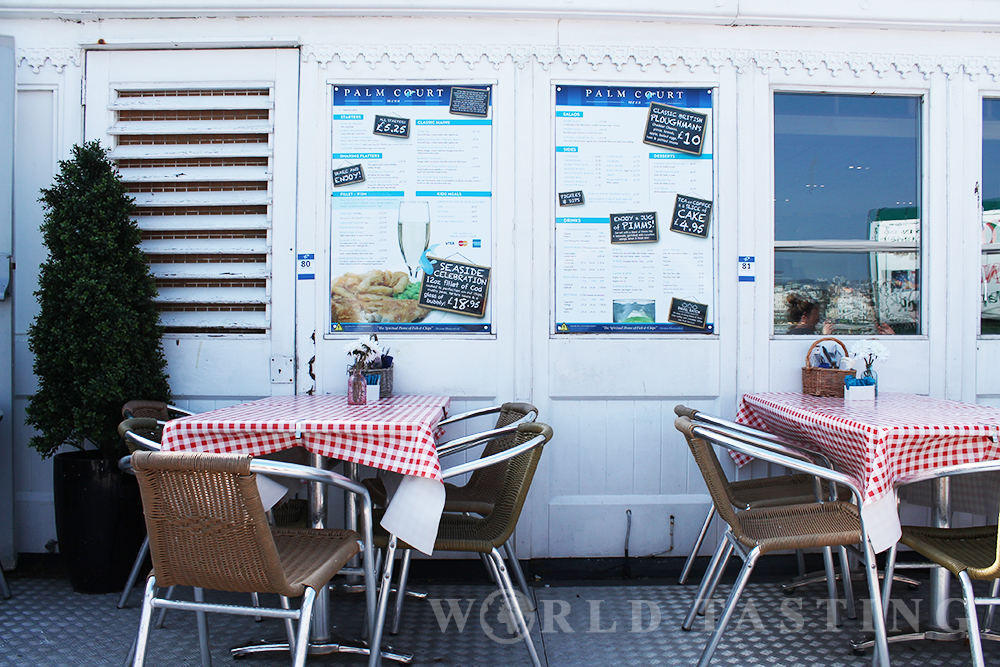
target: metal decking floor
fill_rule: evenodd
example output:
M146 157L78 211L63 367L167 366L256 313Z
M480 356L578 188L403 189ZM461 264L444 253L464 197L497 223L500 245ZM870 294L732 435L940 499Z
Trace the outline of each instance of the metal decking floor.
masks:
M678 628L696 587L653 583L599 582L579 585L561 583L534 588L538 609L531 617L533 640L548 667L679 665L695 665L708 635L702 618L689 633ZM116 610L117 594L87 595L74 593L65 579L9 577L14 598L0 601L0 667L64 667L77 665L120 666L135 634L142 591L135 588L128 609ZM776 582L750 583L713 662L713 666L777 665L783 667L859 667L871 664L870 655L853 655L848 640L863 631L863 619L847 620L840 629L828 624L823 586L803 587L786 596ZM523 644L509 633L490 584L415 584L428 593L428 600L407 599L400 635L387 637L393 648L413 654L413 665L473 665L477 667L531 665ZM199 665L194 614L170 611L163 629L153 630L147 665ZM278 621L253 622L253 618L213 615L208 618L215 666L232 664L227 648L248 639L282 637L283 625ZM970 664L966 642L922 642L892 645L890 652L895 667L933 667ZM364 608L361 595L334 595L331 616L335 627L346 636L357 633ZM898 587L899 608L926 614L920 592ZM308 665L366 665L362 656L311 656ZM288 665L288 654L247 657L238 663L246 667ZM985 642L986 664L1000 663L1000 644ZM245 603L240 596L207 592L208 601ZM961 602L952 603L952 613L961 616Z

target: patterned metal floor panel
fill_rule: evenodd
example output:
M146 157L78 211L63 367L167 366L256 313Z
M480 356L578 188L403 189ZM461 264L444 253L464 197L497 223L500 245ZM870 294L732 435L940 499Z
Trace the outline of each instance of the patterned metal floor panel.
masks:
M690 633L678 628L696 587L643 583L603 582L588 585L540 585L534 589L538 611L528 616L534 642L547 667L679 665L695 665L708 636L703 618ZM116 610L117 595L86 595L74 593L64 579L10 577L14 598L0 601L0 667L121 666L137 628L141 590L135 589L129 609ZM839 628L829 623L823 586L804 587L786 596L775 582L751 583L713 661L713 666L858 667L870 665L870 655L853 655L848 640L864 630L862 619L848 620ZM421 584L429 600L407 599L401 633L388 639L393 648L413 654L414 666L447 665L512 667L531 664L523 642L515 636L492 588L486 584ZM200 665L193 614L170 611L164 628L152 631L148 665ZM233 664L227 648L244 640L283 636L283 625L270 619L256 624L251 618L211 615L210 623L214 665ZM890 647L895 667L950 667L970 664L969 651L965 642L924 642ZM331 612L335 630L349 636L357 633L364 610L361 595L335 595ZM920 592L899 587L897 609L926 615ZM309 665L365 665L363 656L311 656ZM248 657L238 663L247 667L288 665L288 654ZM1000 663L1000 645L988 642L984 646L987 664ZM208 592L209 601L244 603L243 597ZM961 615L961 603L952 603L952 615ZM905 614L896 613L898 624L905 625Z

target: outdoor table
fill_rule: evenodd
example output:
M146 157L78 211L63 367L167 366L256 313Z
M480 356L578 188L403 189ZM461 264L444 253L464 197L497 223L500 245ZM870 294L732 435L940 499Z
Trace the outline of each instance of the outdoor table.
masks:
M839 470L855 478L863 494L862 508L872 547L881 552L896 542L901 534L894 483L898 480L921 471L1000 458L998 431L1000 427L1000 409L979 405L909 394L881 392L877 399L869 401L846 401L842 398L820 397L799 393L756 393L744 395L737 413L737 421L814 447L830 458ZM933 568L931 575L931 627L935 632L948 630L949 573L942 568ZM950 481L947 477L935 481L933 518L935 526L947 527L950 520Z
M168 421L162 433L162 448L166 451L197 451L246 454L258 456L300 446L309 451L312 466L323 467L326 459L346 461L349 465L363 465L402 475L381 523L384 528L425 553L431 553L444 504L445 494L435 443L438 422L445 416L450 405L450 398L445 396L400 395L382 399L366 405L348 405L345 395L275 396ZM314 609L312 636L318 654L326 644L333 651L342 649L339 644L329 642L328 592L324 589L317 596ZM310 509L313 527L324 528L326 513L324 485L310 482Z

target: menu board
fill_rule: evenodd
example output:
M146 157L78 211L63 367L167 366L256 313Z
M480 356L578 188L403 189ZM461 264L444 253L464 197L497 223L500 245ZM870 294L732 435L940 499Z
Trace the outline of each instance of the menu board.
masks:
M585 202L567 209L555 196L555 298L554 329L558 333L714 333L714 225L708 224L714 199L713 118L713 89L582 85L555 85L555 193L586 192ZM699 304L704 312L696 318L682 318L677 306L680 302ZM669 231L657 232L655 220L671 223Z
M393 84L332 84L332 132L330 230L330 332L460 332L493 333L487 288L492 258L493 139L489 85L464 85L456 97L450 85L410 82ZM447 274L465 276L470 270L485 271L487 283L478 289L478 279L465 277L460 290ZM346 165L358 165L364 179L344 182ZM443 264L439 277L424 287L425 277Z

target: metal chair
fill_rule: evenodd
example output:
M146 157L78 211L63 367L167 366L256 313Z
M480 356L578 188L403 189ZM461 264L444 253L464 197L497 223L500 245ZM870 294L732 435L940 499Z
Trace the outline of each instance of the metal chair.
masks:
M981 638L1000 642L1000 636L990 630L995 608L1000 602L1000 533L997 525L958 528L941 528L921 526L902 526L901 543L928 559L930 563L907 563L908 568L941 566L945 568L960 580L966 616L967 632L974 667L985 667ZM898 480L896 486L958 475L1000 471L1000 461L957 466L942 470L931 470ZM888 554L886 564L886 582L882 604L887 611L891 593L892 576L897 566L896 559L898 544L893 544ZM976 597L972 584L972 580L993 581L990 597ZM981 631L976 608L976 604L990 607L985 622L986 630ZM912 635L893 636L894 642L923 637L923 632Z
M506 468L506 462L475 470L463 486L445 483L446 498L443 512L448 513L476 514L484 517L492 511ZM508 402L501 405L466 412L443 420L438 426L446 427L486 416L497 415L494 430L534 422L538 413L537 408L529 403L517 402ZM398 633L412 553L408 548L402 552L398 590L390 632L394 634ZM439 457L449 456L469 449L481 443L489 431L465 436L443 443L437 447ZM509 566L526 599L531 600L529 586L515 554L512 536L503 546ZM506 436L489 439L481 454L481 459L504 451L514 443L514 429ZM369 478L363 482L371 494L376 507L386 507L388 503L387 492L381 478Z
M159 450L162 433L162 425L157 417L127 417L119 426L119 433L131 452L142 450ZM144 562L149 552L149 541L147 536L143 541L132 567L126 583L117 605L118 610L127 607L128 600L140 574ZM143 401L133 401L126 404L122 410L123 414L134 414L133 409L137 412L150 412L142 406L134 406L139 403L154 403ZM120 463L122 470L128 474L133 474L129 457L125 457Z
M381 628L376 622L376 599L373 564L371 500L363 486L329 471L276 461L254 460L247 456L204 453L138 451L130 459L140 485L154 569L147 582L135 650L134 666L139 667L145 663L152 613L155 608L187 609L197 612L202 663L210 665L206 612L258 615L284 619L294 666L304 665L309 646L310 621L316 593L356 555L363 554L367 609L365 628L371 640L369 667L379 665ZM256 484L256 473L325 482L363 497L363 535L351 530L272 528L268 523ZM273 593L281 596L282 608L268 608L206 603L197 596L194 602L157 598L157 588L163 585L183 585L224 591ZM303 597L300 609L289 609L290 597Z
M485 516L472 516L461 514L442 514L434 550L484 554L491 575L498 584L508 610L513 613L519 634L525 642L533 665L537 667L541 664L504 561L498 550L509 539L515 528L528 493L543 447L552 438L552 430L548 425L540 423L524 423L515 427L514 443L507 450L470 462L454 466L442 472L446 479L465 474L497 463L506 462L507 467L491 512ZM378 618L383 619L392 572L395 548L410 549L409 545L397 541L396 536L376 525L375 532L375 546L386 551L385 563L382 575ZM502 433L484 437L483 441L507 436Z
M834 485L806 474L791 474L733 482L726 479L726 492L733 507L738 510L810 503L825 500L849 500L849 494L843 497ZM678 404L674 413L736 437L752 437L755 443L796 459L819 464L833 470L833 465L823 454L786 441L782 438L693 409ZM833 610L837 609L836 575L831 548L825 547L823 551L824 571L821 575L809 577L809 581L826 581L828 594ZM683 584L716 512L714 503L710 508L695 545L685 563L679 583ZM845 576L843 580L845 589L846 615L850 618L856 618L852 576ZM850 572L849 556L846 547L839 547L842 572ZM798 550L800 573L805 571L802 551ZM786 589L799 584L795 579L789 584L782 585ZM836 614L836 625L842 625L841 615ZM710 450L708 455L715 457L714 450ZM803 581L807 574L798 580Z
M700 659L698 667L707 667L735 610L740 596L759 557L772 551L861 544L873 610L878 664L888 667L889 661L881 599L874 553L868 540L860 510L862 494L852 478L824 467L783 454L754 442L751 436L736 437L693 422L687 417L679 417L675 422L676 428L683 433L702 474L717 511L729 526L696 593L696 602L682 625L683 630L691 630L699 603L710 596L730 555L734 552L745 562ZM832 501L738 511L734 509L725 490L728 483L713 450L714 446L730 449L765 461L778 464L849 489L852 494L852 502Z

